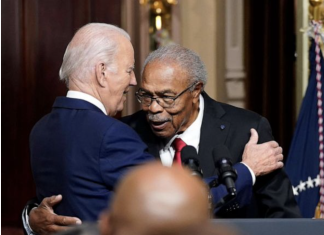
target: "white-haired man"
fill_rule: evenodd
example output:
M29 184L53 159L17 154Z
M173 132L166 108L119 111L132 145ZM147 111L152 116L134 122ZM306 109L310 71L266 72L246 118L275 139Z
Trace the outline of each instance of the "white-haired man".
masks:
M86 221L96 221L100 212L106 207L107 203L113 192L115 185L128 168L153 159L145 150L146 146L131 128L119 121L111 117L123 109L126 94L130 87L137 84L134 72L134 51L128 34L120 28L111 25L99 23L92 23L84 26L78 30L67 47L60 71L60 78L65 81L69 90L66 97L57 97L54 103L52 111L38 122L34 127L30 136L31 165L37 192L37 199L40 201L45 197L55 194L63 194L64 200L54 209L57 213L74 216Z

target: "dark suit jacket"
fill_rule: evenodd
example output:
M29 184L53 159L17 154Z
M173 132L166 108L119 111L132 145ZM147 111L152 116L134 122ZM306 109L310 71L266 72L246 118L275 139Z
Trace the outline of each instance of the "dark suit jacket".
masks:
M216 174L215 162L212 155L212 151L215 145L223 144L228 147L231 155L231 159L233 163L241 162L244 148L250 137L250 129L255 128L259 135L259 143L267 142L273 139L271 128L267 120L263 117L253 112L218 102L213 100L204 91L203 93L205 104L200 140L198 157L205 177L209 177ZM218 216L223 217L242 218L265 217L301 217L300 212L293 195L291 183L283 169L279 169L267 175L258 177L253 188L253 192L252 199L249 205L242 208L233 207L224 209L218 212ZM135 129L142 139L148 146L149 150L155 157L159 158L159 151L161 144L161 139L155 136L151 130L146 120L145 114L142 110L132 115L124 118L123 121Z
M132 128L117 120L107 116L98 108L92 104L82 100L63 97L58 97L53 106L52 112L41 119L34 127L31 133L30 138L31 164L37 191L37 197L39 201L46 197L57 194L62 194L63 200L55 209L56 213L69 216L76 216L85 221L96 221L101 211L107 207L107 203L118 181L128 168L154 159L151 155L145 152L146 146Z

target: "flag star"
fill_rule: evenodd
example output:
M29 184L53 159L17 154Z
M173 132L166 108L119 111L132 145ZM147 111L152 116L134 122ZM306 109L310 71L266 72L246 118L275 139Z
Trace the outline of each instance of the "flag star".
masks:
M320 177L318 173L317 178L313 179L314 182L316 187L319 187L320 185Z
M301 192L306 190L305 185L307 184L304 182L300 181L300 183L298 187L299 187L299 191Z
M298 185L297 187L293 187L292 185L293 193L296 197L297 196L299 195L298 192Z
M307 188L314 188L313 181L310 176L309 178L308 176L308 180L306 181L307 185Z

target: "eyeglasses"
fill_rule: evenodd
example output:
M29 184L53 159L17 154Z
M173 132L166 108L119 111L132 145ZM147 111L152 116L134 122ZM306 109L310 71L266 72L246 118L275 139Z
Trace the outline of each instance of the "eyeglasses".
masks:
M177 95L172 97L168 96L160 97L153 97L144 93L146 92L141 89L140 89L135 93L136 99L137 97L138 102L145 106L149 107L152 103L154 99L161 107L166 108L171 108L174 106L175 102L176 98L177 99L183 94L199 82L195 82Z

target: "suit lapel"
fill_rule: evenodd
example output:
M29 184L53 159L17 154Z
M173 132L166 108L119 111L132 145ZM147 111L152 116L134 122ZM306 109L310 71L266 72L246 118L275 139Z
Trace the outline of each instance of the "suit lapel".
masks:
M201 129L200 139L199 150L198 156L200 161L200 164L204 172L204 178L215 174L215 163L213 159L212 153L213 149L216 145L224 144L228 135L230 128L230 123L226 121L222 120L222 118L226 113L219 103L213 100L204 92L202 94L204 98L204 114Z

